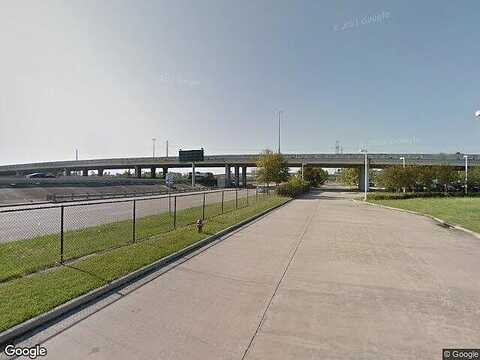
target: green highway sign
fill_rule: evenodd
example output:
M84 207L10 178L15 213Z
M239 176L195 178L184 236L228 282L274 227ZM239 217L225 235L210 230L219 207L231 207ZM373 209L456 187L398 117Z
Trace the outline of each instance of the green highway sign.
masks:
M204 150L203 148L199 150L180 150L179 153L179 160L182 162L191 162L204 161Z

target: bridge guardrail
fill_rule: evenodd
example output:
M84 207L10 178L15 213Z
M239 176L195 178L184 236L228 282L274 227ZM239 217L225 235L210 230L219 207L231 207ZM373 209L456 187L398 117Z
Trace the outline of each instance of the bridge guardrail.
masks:
M67 194L48 194L46 198L47 201L54 202L85 201L89 200L108 199L122 198L133 197L139 197L152 196L173 194L189 192L195 192L208 190L210 191L215 189L213 188L204 188L196 190L188 189L180 189L173 191L160 190L158 191L130 192L102 193L89 193L77 194L73 193Z

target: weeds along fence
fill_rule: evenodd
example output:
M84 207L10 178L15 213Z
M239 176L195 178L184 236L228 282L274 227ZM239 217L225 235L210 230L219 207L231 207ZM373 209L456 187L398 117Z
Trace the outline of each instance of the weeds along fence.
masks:
M271 193L260 192L255 189L230 189L195 193L120 200L84 202L29 208L0 210L0 283L58 265L70 263L77 259L116 248L133 244L150 239L156 239L173 230L194 224L199 219L207 220L245 207L254 206L271 195Z

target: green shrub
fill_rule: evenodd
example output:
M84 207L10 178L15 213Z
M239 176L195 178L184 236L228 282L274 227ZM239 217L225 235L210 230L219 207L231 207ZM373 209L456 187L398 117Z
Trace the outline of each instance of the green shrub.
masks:
M309 191L310 189L310 183L296 176L290 179L289 181L278 186L277 193L282 196L286 196L294 198L300 195Z
M466 195L462 192L445 193L443 192L419 192L415 193L411 192L404 193L371 193L367 195L368 200L393 200L406 199L421 198L444 197L463 197ZM466 196L471 197L480 196L480 193L471 193Z

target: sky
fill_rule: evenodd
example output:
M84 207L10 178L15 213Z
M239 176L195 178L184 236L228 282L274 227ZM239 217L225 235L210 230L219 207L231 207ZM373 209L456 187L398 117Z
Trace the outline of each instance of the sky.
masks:
M152 138L156 138L156 156L165 156L165 141L169 139L171 156L180 150L204 147L206 154L257 153L266 148L277 149L277 112L282 111L281 151L285 153L301 152L312 153L334 152L337 139L345 151L357 153L365 145L370 152L451 152L480 153L480 119L473 116L480 107L480 52L479 1L319 1L229 1L205 0L145 1L97 0L44 1L2 0L0 6L0 164L7 164L74 159L77 148L81 159L152 156Z

